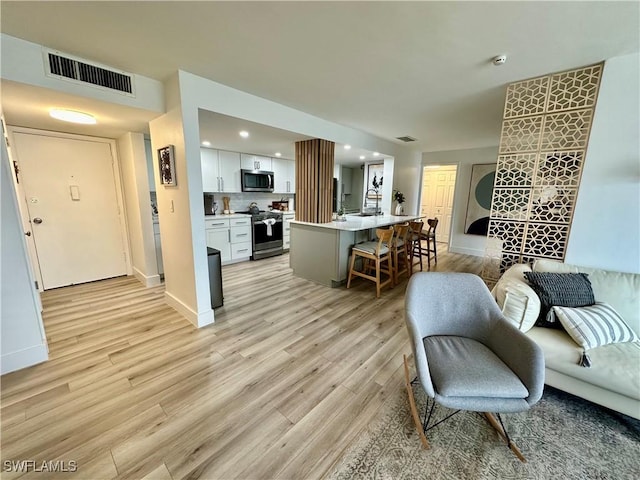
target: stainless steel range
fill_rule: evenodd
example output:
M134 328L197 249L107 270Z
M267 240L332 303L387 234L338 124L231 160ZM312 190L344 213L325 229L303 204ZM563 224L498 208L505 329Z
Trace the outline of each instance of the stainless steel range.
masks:
M252 218L252 228L253 232L252 239L252 260L257 260L269 257L283 254L283 226L282 213L277 211L270 212L264 211L257 213L248 212L237 212L242 213L251 214Z

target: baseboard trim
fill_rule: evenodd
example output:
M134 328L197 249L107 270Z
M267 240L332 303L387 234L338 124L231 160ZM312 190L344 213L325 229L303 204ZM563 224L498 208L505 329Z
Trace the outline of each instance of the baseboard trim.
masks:
M32 366L36 364L44 362L48 360L48 350L47 345L43 343L14 352L1 355L1 365L0 374L4 375L4 374Z
M213 309L200 313L193 310L170 293L165 290L165 299L166 303L182 315L196 327L200 328L214 323L214 314Z
M475 256L482 257L485 255L485 251L476 249L462 247L458 247L450 246L448 251L452 253L455 253Z
M133 270L133 274L141 283L147 287L153 287L161 284L161 278L159 274L148 276L144 275L140 270L134 267Z

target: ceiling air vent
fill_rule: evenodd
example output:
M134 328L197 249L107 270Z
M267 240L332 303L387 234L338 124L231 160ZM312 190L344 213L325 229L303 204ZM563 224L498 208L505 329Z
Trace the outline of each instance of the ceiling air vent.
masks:
M402 141L405 142L412 142L416 141L416 139L410 136L403 136L401 137L396 137L397 139Z
M95 64L91 64L66 56L62 56L56 53L47 52L46 59L47 73L52 76L90 84L127 94L133 96L133 76L124 72L120 72L104 68Z

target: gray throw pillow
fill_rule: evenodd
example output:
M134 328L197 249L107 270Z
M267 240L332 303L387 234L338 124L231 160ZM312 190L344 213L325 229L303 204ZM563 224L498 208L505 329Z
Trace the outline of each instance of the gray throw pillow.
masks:
M595 299L591 284L586 273L565 273L543 272L525 272L524 274L529 283L540 299L541 303L541 311L535 326L563 329L561 323L557 321L552 310L552 306L577 307L595 305Z

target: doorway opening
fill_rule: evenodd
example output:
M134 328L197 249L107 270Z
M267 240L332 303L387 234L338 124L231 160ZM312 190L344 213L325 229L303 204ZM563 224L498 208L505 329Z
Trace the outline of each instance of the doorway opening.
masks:
M457 171L457 165L428 165L423 167L422 174L420 209L420 213L424 217L426 225L426 219L438 218L439 221L437 230L436 241L449 244L451 232L453 204Z

